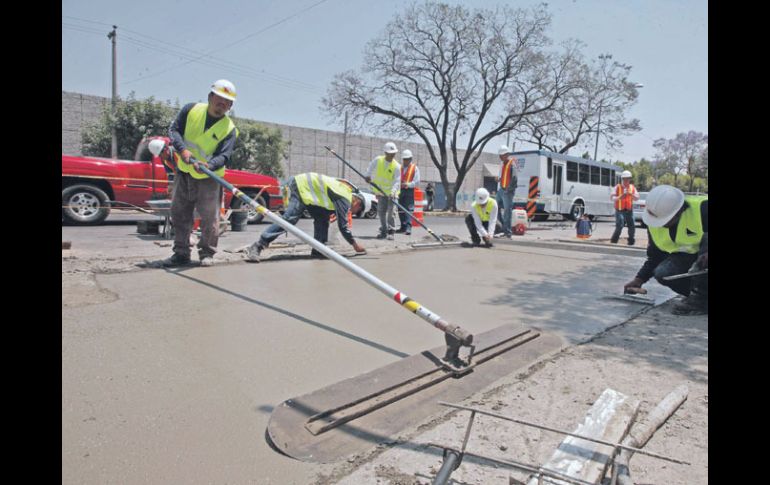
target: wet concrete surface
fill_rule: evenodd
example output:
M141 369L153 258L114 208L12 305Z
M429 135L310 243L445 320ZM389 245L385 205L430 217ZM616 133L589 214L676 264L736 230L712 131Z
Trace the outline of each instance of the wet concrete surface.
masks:
M206 268L193 267L174 270L142 270L94 276L99 289L112 299L62 307L62 483L308 483L327 466L302 463L274 452L263 438L272 407L283 401L439 345L444 339L439 332L330 260L288 259L256 264L236 263ZM505 323L521 323L560 335L567 344L583 341L645 309L642 305L600 298L606 293L616 293L644 261L636 256L522 245L526 239L502 241L492 249L445 248L434 250L387 252L400 243L371 240L372 253L352 261L450 321L478 334ZM466 237L461 218L444 221L432 217L429 223L434 231ZM248 233L232 233L231 246L249 243L267 226L259 225ZM72 237L74 249L92 243L109 256L115 251L136 254L131 248L104 249L98 242ZM649 293L662 301L672 295L666 289L654 284ZM365 221L357 227L375 232L377 221ZM63 228L63 240L78 233L77 228ZM116 244L127 237L115 236Z

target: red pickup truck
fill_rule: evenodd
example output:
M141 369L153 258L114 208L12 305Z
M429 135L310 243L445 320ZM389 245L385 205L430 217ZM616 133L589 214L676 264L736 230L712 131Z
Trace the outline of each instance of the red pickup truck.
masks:
M96 225L102 223L110 213L111 208L129 208L134 205L149 210L148 200L165 199L168 195L168 182L165 168L160 158L152 155L147 147L152 139L159 138L169 141L167 137L150 137L141 141L135 153L134 161L105 158L62 155L62 220L79 225ZM226 169L224 178L247 195L272 211L276 211L283 207L278 178L237 170ZM225 207L236 209L241 207L243 201L233 197L229 191L225 191ZM248 217L249 222L260 222L263 216L254 210L249 210ZM260 189L267 187L257 199Z

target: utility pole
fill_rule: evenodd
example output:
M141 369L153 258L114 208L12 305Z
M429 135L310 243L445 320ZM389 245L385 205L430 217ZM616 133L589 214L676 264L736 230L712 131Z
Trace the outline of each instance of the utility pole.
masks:
M342 154L342 158L345 159L346 157L347 136L348 126L348 114L346 110L345 114L344 125L343 141ZM345 178L345 164L342 164L342 173L341 178Z
M112 41L112 88L111 111L113 119L114 120L116 113L117 84L116 65L116 32L117 26L113 25L113 29L107 36ZM111 156L113 159L117 159L117 135L115 126L113 122L112 132L111 151Z

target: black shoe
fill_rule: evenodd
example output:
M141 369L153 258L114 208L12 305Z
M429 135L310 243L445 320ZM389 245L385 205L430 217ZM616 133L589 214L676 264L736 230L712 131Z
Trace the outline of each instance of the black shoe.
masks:
M406 229L402 228L398 228L400 229L393 231L396 233L405 233L406 231Z
M185 257L175 252L172 256L162 261L161 264L162 267L175 267L182 266L190 264L191 260L189 256Z
M389 229L387 233L388 235L392 235L397 231L392 230L394 229Z
M635 244L635 240L629 240L628 243L629 246L633 246Z
M385 239L387 235L384 233L379 232L375 239Z
M610 243L615 244L619 243L618 242L618 240L612 240L611 238Z
M326 256L320 252L314 249L312 249L310 254L311 258L318 259L328 259L327 256Z
M479 247L481 245L481 241L479 240L472 240L472 243L471 243L473 247Z

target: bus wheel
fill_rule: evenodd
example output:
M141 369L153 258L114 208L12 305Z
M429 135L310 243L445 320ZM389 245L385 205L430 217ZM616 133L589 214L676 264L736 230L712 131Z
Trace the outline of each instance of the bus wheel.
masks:
M577 221L583 214L585 210L584 205L582 201L576 201L572 206L569 214L569 218L573 221Z

